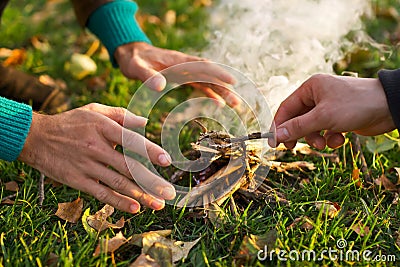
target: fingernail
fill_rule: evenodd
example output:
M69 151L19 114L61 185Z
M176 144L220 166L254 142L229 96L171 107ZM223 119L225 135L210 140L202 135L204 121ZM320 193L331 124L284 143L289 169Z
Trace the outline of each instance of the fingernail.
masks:
M172 160L169 154L167 153L163 153L165 154L161 154L158 156L158 160L161 165L166 166L171 164Z
M168 199L169 200L174 199L176 194L174 188L169 187L165 187L161 193L161 195L164 199Z
M285 128L277 128L276 133L276 140L279 142L284 142L288 140L289 138L289 133L287 129Z
M151 207L156 210L162 209L164 206L164 202L160 200L156 199L154 199L151 203Z
M139 205L135 204L131 204L130 207L130 211L133 213L137 213L140 209Z

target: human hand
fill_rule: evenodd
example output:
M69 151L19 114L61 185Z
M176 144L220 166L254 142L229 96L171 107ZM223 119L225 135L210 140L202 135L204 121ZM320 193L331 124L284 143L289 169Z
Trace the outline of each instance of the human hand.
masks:
M159 48L153 46L144 42L134 42L117 47L114 56L119 65L121 72L127 77L133 79L138 79L144 82L150 78L153 77L147 84L151 89L158 91L163 90L166 85L166 78L157 72L182 63L193 62L204 62L199 69L199 65L192 65L193 69L187 69L192 66L187 65L182 68L182 73L175 73L175 77L179 79L188 73L194 80L199 80L207 81L207 83L191 83L191 86L202 91L209 97L219 102L228 104L231 106L235 106L240 103L239 99L229 88L235 83L235 79L223 69L214 64L208 63L206 59L185 54L177 51Z
M321 74L313 76L301 85L295 92L282 102L275 116L276 134L276 144L272 139L269 145L276 145L283 142L287 148L293 148L299 138L304 137L308 144L318 149L323 149L327 145L332 148L340 147L345 141L342 133L352 131L358 134L368 136L381 134L396 129L390 113L387 102L385 93L379 80L377 79L359 78L344 76L336 76ZM325 132L321 136L321 131Z
M19 159L37 169L52 179L92 195L99 200L123 211L134 213L138 212L140 208L140 203L157 210L165 207L164 199L173 199L175 195L174 187L162 178L155 175L141 164L133 159L128 158L114 149L115 144L122 144L122 136L124 136L124 146L133 152L150 159L153 163L163 166L168 166L171 160L166 151L137 133L127 129L121 125L131 128L142 127L148 122L144 117L137 116L122 108L110 107L98 104L90 104L83 107L56 115L48 115L34 114L30 131ZM145 188L151 190L151 194L146 192L134 182L133 177ZM108 168L110 165L113 169Z

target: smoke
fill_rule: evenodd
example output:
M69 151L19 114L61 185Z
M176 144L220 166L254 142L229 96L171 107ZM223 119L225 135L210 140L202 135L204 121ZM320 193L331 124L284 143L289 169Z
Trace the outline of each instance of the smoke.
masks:
M276 110L280 102L286 97L303 81L315 73L333 73L332 64L343 56L341 49L346 42L345 35L351 31L362 29L361 15L368 11L370 2L366 0L265 0L258 1L250 0L220 0L219 4L213 9L210 22L213 28L214 35L208 48L201 55L217 62L223 63L238 69L255 82L265 95L272 109Z

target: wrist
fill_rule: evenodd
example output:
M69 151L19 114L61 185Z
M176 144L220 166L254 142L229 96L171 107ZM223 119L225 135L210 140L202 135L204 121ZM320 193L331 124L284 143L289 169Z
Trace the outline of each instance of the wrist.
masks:
M40 135L43 129L41 129L42 121L48 115L37 114L39 113L32 113L32 120L30 129L26 138L26 140L18 159L19 160L35 168L39 167L38 166L38 159L39 153L37 153L38 150L42 145L40 141L41 139Z

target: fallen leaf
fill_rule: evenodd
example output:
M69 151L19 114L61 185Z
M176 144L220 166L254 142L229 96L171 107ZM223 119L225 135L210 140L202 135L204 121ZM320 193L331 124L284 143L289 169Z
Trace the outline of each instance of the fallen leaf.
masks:
M79 218L81 217L83 206L83 199L78 198L74 201L72 202L58 203L58 209L55 214L57 216L62 219L72 223L74 223L78 222Z
M4 67L5 66L17 66L22 64L26 59L26 51L23 49L13 49L9 57L2 63Z
M164 18L165 24L168 26L173 26L176 22L176 11L171 9L172 10L169 10L165 13Z
M294 228L298 225L301 224L300 227L300 229L309 230L313 229L313 225L310 218L306 216L302 216L297 218L285 229L289 230Z
M262 250L264 255L268 253L275 248L275 245L277 237L277 232L274 228L263 235L259 236L250 234L249 236L245 236L242 242L238 252L235 257L235 266L240 266L244 265L247 266L257 259L258 253Z
M106 229L111 228L115 229L119 229L123 227L125 222L124 217L123 217L114 224L107 221L107 218L112 215L114 211L114 207L110 206L111 205L106 204L102 209L98 211L93 215L89 215L86 220L89 226L98 231L99 232L101 232Z
M300 171L309 170L315 170L316 168L313 163L308 162L304 161L286 162L269 161L269 163L272 169L276 169L277 172L285 172L295 170L302 170Z
M295 147L292 150L292 154L293 152L296 156L299 153L304 155L315 156L315 157L328 158L337 163L339 162L339 157L337 154L333 153L324 153L314 150L307 144L301 143L297 143Z
M67 88L66 82L60 79L54 79L48 75L40 75L39 77L39 81L44 84L52 87L64 90Z
M104 238L100 240L98 246L97 246L93 255L93 256L97 256L101 254L99 253L107 253L111 252L112 253L118 249L120 247L127 242L127 239L123 236L124 235L120 232L110 239L106 238Z
M70 72L70 73L75 79L80 80L84 78L89 75L94 74L97 70L97 66L93 59L92 59L88 56L84 54L74 53L71 57L70 61L65 63L65 70Z
M49 184L53 186L54 187L58 187L62 186L62 184L50 178L46 177L45 182L44 180L44 184Z
M396 146L398 142L394 140L390 139L383 135L378 135L380 136L366 137L366 147L370 152L375 154L384 152L392 149Z
M5 183L5 190L10 191L16 192L20 189L19 188L18 184L14 181L10 181L10 182Z
M45 40L41 40L41 38L36 37L38 36L34 36L31 38L31 42L33 46L33 47L44 53L45 53L49 52L51 48L49 42Z
M157 261L148 255L142 253L137 259L128 266L131 267L161 267L157 262Z
M385 174L382 174L379 178L375 179L375 184L377 184L379 186L383 186L385 190L392 191L396 191L398 190L395 184L394 184L387 178Z
M0 48L0 58L6 58L10 56L11 56L12 52L12 50L7 48Z
M352 172L352 180L354 181L357 188L361 188L362 186L362 184L360 178L360 169L356 168L354 168Z
M171 234L171 230L162 230L160 231L153 231L140 234L136 234L131 237L130 243L138 246L143 248L141 252L147 254L148 250L152 247L154 243L160 243L168 247L172 252L172 258L173 262L177 262L183 258L186 258L188 254L194 245L201 239L199 238L191 242L176 241L165 237Z
M356 223L357 224L352 225L351 229L355 232L362 237L366 235L368 235L370 230L368 226L366 226L361 222L360 221Z
M328 201L318 201L314 203L316 204L315 205L318 210L321 210L322 208L322 213L323 215L327 215L331 218L332 218L336 217L339 212L341 208L340 207L337 203Z
M57 266L59 261L59 256L56 254L52 252L50 252L48 256L46 261L46 265L44 265L50 267L54 266Z
M14 205L15 201L14 200L6 199L4 200L2 200L1 203L3 205Z
M396 185L400 185L400 169L399 167L395 167L390 170L388 171L391 172L396 172L397 176L397 180Z
M163 243L156 242L148 249L147 254L152 258L162 267L172 267L173 265L173 252L169 246Z

